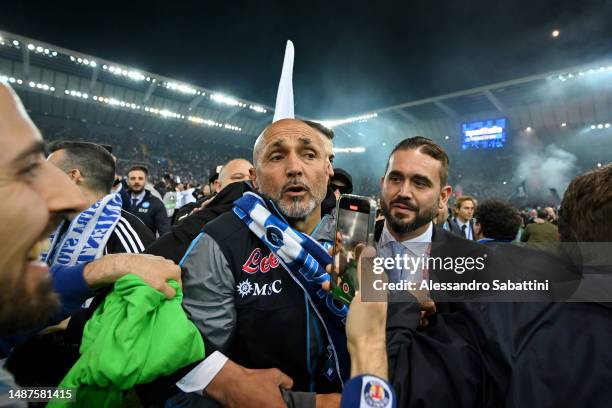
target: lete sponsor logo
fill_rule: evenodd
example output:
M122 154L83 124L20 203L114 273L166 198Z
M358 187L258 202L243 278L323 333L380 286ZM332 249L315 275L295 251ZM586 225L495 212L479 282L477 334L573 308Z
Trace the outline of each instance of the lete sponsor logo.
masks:
M236 288L239 295L243 298L248 295L257 296L269 296L281 293L282 289L281 280L275 280L271 283L261 284L256 282L252 284L249 280L245 279L245 280L237 284Z
M262 257L262 252L260 248L255 248L250 255L244 264L243 263L242 270L247 273L253 274L259 271L263 273L267 273L272 269L278 268L279 264L278 258L271 252L269 255Z

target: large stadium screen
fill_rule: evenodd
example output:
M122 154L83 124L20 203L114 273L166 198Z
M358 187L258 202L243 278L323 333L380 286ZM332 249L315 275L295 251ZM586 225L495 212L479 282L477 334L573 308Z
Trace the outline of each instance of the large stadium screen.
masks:
M485 149L500 148L504 146L506 142L506 118L498 118L500 119L495 119L476 122L464 123L462 126L462 134L463 138L462 147L463 150L472 149Z

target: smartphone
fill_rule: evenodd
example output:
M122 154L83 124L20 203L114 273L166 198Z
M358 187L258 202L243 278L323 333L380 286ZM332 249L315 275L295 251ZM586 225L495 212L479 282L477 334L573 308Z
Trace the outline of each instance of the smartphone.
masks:
M336 299L346 304L350 304L358 287L356 247L360 244L373 245L375 221L377 208L376 201L368 197L346 194L339 197L336 209L337 217L334 251L334 258L332 264L331 292Z

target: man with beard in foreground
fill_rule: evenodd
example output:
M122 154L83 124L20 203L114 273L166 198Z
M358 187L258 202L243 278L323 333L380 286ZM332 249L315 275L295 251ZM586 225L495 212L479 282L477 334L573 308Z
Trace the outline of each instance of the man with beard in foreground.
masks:
M56 268L50 276L47 265L39 261L40 253L44 250L49 234L67 214L82 211L85 202L79 190L62 171L45 160L43 141L39 131L31 121L19 99L10 87L0 82L0 196L4 198L0 202L0 284L2 291L0 298L0 335L7 336L48 321L52 317L57 317L60 300L65 312L69 303L78 307L88 298L95 294L91 288L111 283L127 273L136 273L150 285L164 292L169 299L175 295L174 289L167 284L166 279L180 279L180 270L175 264L160 257L125 254L107 256L88 264L72 268ZM11 375L0 367L0 404L9 402L14 406L21 406L19 400L8 400L8 391L16 387Z

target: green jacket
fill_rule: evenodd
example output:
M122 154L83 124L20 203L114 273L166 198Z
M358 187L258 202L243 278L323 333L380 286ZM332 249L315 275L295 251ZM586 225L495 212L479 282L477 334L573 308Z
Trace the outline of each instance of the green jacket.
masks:
M173 299L166 300L163 294L147 285L140 277L133 275L126 275L116 282L112 291L85 326L80 352L81 356L58 387L75 388L78 406L95 407L114 407L122 404L123 391L133 388L137 384L148 382L160 376L167 375L186 365L204 357L204 346L202 338L197 328L187 317L181 305L183 294L178 284L173 281L168 282L178 291ZM47 405L50 407L76 406L66 401L56 400Z

